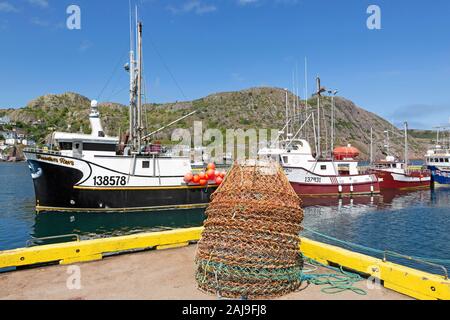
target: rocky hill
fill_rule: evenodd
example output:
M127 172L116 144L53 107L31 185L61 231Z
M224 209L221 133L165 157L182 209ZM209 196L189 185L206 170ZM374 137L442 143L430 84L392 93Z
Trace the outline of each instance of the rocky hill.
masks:
M285 122L285 90L277 88L253 88L244 91L218 93L193 101L159 104L150 104L145 106L145 125L149 131L157 129L163 125L177 119L194 110L198 110L197 114L178 123L177 127L192 129L193 121L203 121L203 128L234 129L247 129L252 128L281 129ZM17 126L26 130L29 135L42 144L53 130L90 133L88 117L90 106L90 99L74 93L67 93L59 95L48 95L37 98L21 109L0 110L0 116L7 114ZM370 127L374 129L374 150L378 158L383 157L384 130L390 130L392 151L400 157L404 151L402 133L388 122L380 117L357 106L352 102L343 98L336 98L336 145L352 144L361 150L363 158L368 159L370 140ZM128 107L115 103L101 103L100 108L103 124L108 135L119 135L127 130L128 122ZM331 101L328 96L321 99L322 108L322 147L330 146ZM411 157L422 159L430 141L421 135L419 131L411 131L410 144ZM171 130L169 129L154 138L166 143L170 141ZM313 145L313 128L310 121L304 134ZM311 98L308 103L309 112L316 110L317 98ZM306 115L304 101L299 109ZM292 103L294 96L289 92L289 99Z

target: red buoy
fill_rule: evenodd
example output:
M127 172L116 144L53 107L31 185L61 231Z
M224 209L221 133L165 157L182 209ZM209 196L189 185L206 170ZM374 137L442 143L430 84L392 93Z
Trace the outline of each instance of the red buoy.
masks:
M196 184L198 184L199 183L201 179L200 179L199 175L196 175L194 176L192 181Z
M215 170L214 169L210 169L207 171L207 175L209 179L209 180L213 180L215 178L216 174Z
M200 185L202 186L206 186L208 182L207 180L203 179L202 178L199 182Z
M205 180L206 176L205 172L202 172L199 174L200 180Z
M219 175L215 180L216 184L218 185L222 184L223 181L223 177L222 179Z
M186 183L190 183L193 179L194 177L192 173L187 173L184 177L185 184Z
M216 165L214 163L210 163L209 165L208 163L207 169L210 170L215 170L216 169Z

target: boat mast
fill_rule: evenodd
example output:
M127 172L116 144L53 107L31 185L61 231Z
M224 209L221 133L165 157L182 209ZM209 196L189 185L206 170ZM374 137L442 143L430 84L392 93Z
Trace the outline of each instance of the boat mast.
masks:
M285 138L286 142L288 140L289 130L289 118L288 101L288 89L285 89L285 118L286 124L285 128L286 132L285 134Z
M370 163L372 166L373 162L373 127L371 127L370 132Z
M134 147L135 141L135 134L134 130L135 126L134 120L135 115L134 114L136 102L136 89L135 76L136 66L134 48L133 37L134 39L133 29L132 24L133 26L131 8L131 2L130 4L130 59L129 66L126 66L126 68L129 72L130 76L130 89L129 122L129 136L128 140Z
M142 130L143 130L142 121L142 89L141 91L142 85L142 24L140 21L138 24L138 71L137 80L138 78L137 85L137 128L136 126L137 132L137 150L140 154L141 150Z
M405 129L405 153L404 157L405 165L405 171L409 170L408 169L408 122L406 122L404 123Z
M307 116L309 114L308 97L308 65L307 58L305 55L305 112ZM305 130L306 136L306 140L309 140L309 135L308 130ZM313 120L314 122L314 119Z
M317 93L316 91L317 97L317 117L318 115L317 124L318 127L317 130L318 135L317 140L317 155L319 158L322 157L321 142L321 134L320 115L320 102L321 94L327 90L321 86L321 81L319 76L318 75L316 80L317 84ZM326 139L326 144L328 144L328 142Z
M390 143L389 130L386 130L385 133L386 135L385 148L388 156L390 156Z
M320 78L318 77L316 78L317 90L317 117L318 115L317 124L317 133L318 131L317 140L317 157L321 158L321 134L320 129L321 131L320 124L320 97L321 93L320 86Z

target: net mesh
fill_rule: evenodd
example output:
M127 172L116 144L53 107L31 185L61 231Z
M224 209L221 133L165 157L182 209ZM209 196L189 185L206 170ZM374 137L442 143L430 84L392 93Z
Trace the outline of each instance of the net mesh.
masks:
M228 298L265 298L281 296L297 290L301 284L302 258L299 250L301 225L303 219L302 202L293 189L279 164L271 161L247 161L243 163L234 165L222 184L212 196L212 201L206 211L207 218L204 224L204 229L196 257L196 279L200 290Z

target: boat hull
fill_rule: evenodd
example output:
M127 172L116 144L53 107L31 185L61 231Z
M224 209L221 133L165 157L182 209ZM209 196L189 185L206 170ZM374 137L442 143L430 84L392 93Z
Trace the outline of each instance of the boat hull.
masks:
M135 186L108 186L96 187L80 184L88 175L92 176L96 172L83 172L78 164L81 160L58 156L59 157L42 155L41 157L29 156L28 161L33 180L36 199L36 211L41 212L64 212L68 211L77 212L127 212L180 209L203 208L209 203L210 197L217 187L215 186L205 187L181 185L147 186L143 185ZM63 160L77 164L73 167L62 165ZM95 164L88 163L91 170L95 171ZM57 159L58 163L50 161L50 159ZM46 160L38 160L40 158Z
M381 190L392 189L398 189L402 190L415 189L429 188L431 183L431 177L427 174L422 173L416 174L412 174L408 175L406 174L394 173L380 170L376 170L375 173L379 180Z
M429 170L431 171L431 175L432 185L450 185L450 168L445 169L443 168L439 168L435 166L428 166Z
M289 180L296 193L303 197L333 196L371 195L380 193L380 188L378 180L376 176L371 174L367 175L345 176L320 176L302 168L290 168L285 169Z

